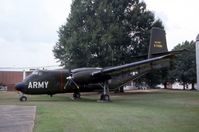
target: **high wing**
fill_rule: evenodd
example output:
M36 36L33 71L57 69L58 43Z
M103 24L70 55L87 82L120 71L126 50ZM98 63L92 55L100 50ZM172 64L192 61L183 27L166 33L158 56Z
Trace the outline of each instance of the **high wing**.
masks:
M177 51L168 52L168 50L166 40L166 35L165 31L159 28L154 27L154 28L151 29L151 34L149 48L148 55L148 59L147 59L140 61L130 63L118 66L111 67L107 68L104 68L100 70L92 72L92 76L94 77L101 78L106 78L106 80L111 78L115 76L119 76L124 74L131 73L132 75L132 79L133 79L137 76L143 75L143 74L155 69L159 69L165 67L169 67L170 65L170 60L179 52ZM120 79L122 79L121 76Z
M172 54L167 54L169 55L158 56L160 57L151 58L146 60L130 63L123 65L108 68L104 68L98 71L93 72L92 75L94 77L110 77L121 75L121 74L132 73L133 75L142 74L155 69L159 69L165 67L169 67L170 63L170 60L176 55Z

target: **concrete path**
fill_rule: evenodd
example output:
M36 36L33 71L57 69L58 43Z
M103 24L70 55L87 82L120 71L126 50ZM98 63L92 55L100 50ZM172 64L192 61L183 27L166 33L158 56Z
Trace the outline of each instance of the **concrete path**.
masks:
M35 116L36 112L36 106L26 106L8 105L0 105L0 132L32 132L34 125Z

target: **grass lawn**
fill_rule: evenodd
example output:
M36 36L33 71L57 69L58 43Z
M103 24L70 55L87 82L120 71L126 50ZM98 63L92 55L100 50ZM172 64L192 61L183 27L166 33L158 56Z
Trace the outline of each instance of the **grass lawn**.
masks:
M69 94L56 95L52 98L46 95L42 95L28 96L28 102L19 102L16 93L10 92L0 92L0 105L10 104L13 105L31 105L37 106L37 112L34 130L34 132L92 132L99 131L108 132L112 131L121 132L186 132L199 132L199 92L193 91L184 91L164 90L152 91L127 93L121 95L115 94L111 96L112 102L108 103L100 103L96 101L100 95L94 94L86 96L82 96L82 100L75 101L71 100Z

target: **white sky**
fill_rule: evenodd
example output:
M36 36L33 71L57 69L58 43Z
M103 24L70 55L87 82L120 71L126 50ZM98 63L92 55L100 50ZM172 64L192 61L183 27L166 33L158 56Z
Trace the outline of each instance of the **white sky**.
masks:
M0 67L32 67L54 65L59 65L54 58L52 51L53 47L58 39L58 31L60 26L66 22L66 19L70 11L70 7L72 0L0 0ZM164 24L166 29L168 46L170 50L176 45L187 40L195 40L196 36L199 32L199 2L196 0L191 0L187 1L183 0L174 0L170 1L166 0L144 0L147 4L147 8L155 13L155 17L156 16L162 20Z
M166 0L143 0L146 2L147 6L148 9L154 12L156 16L162 20L165 26L167 35L167 42L169 50L170 50L175 46L180 43L184 42L186 40L190 41L193 40L195 41L196 37L199 32L199 1L195 0L170 0L172 1Z

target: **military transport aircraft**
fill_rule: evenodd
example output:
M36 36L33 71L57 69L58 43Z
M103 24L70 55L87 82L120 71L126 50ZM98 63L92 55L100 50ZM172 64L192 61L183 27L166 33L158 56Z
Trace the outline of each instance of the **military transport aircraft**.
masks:
M65 69L61 70L37 70L35 71L21 82L17 83L15 87L17 91L21 92L20 101L26 101L27 97L23 94L44 94L53 95L59 93L64 93L73 92L73 98L80 98L80 92L89 92L100 89L104 92L101 93L100 100L105 101L109 101L110 99L109 93L109 89L115 89L134 79L138 78L154 69L159 69L164 67L168 67L170 64L170 60L175 56L175 52L168 52L166 42L165 31L161 29L157 28L151 28L151 35L149 48L148 59L143 60L118 66L116 66L105 68L92 67L80 68L69 70Z

